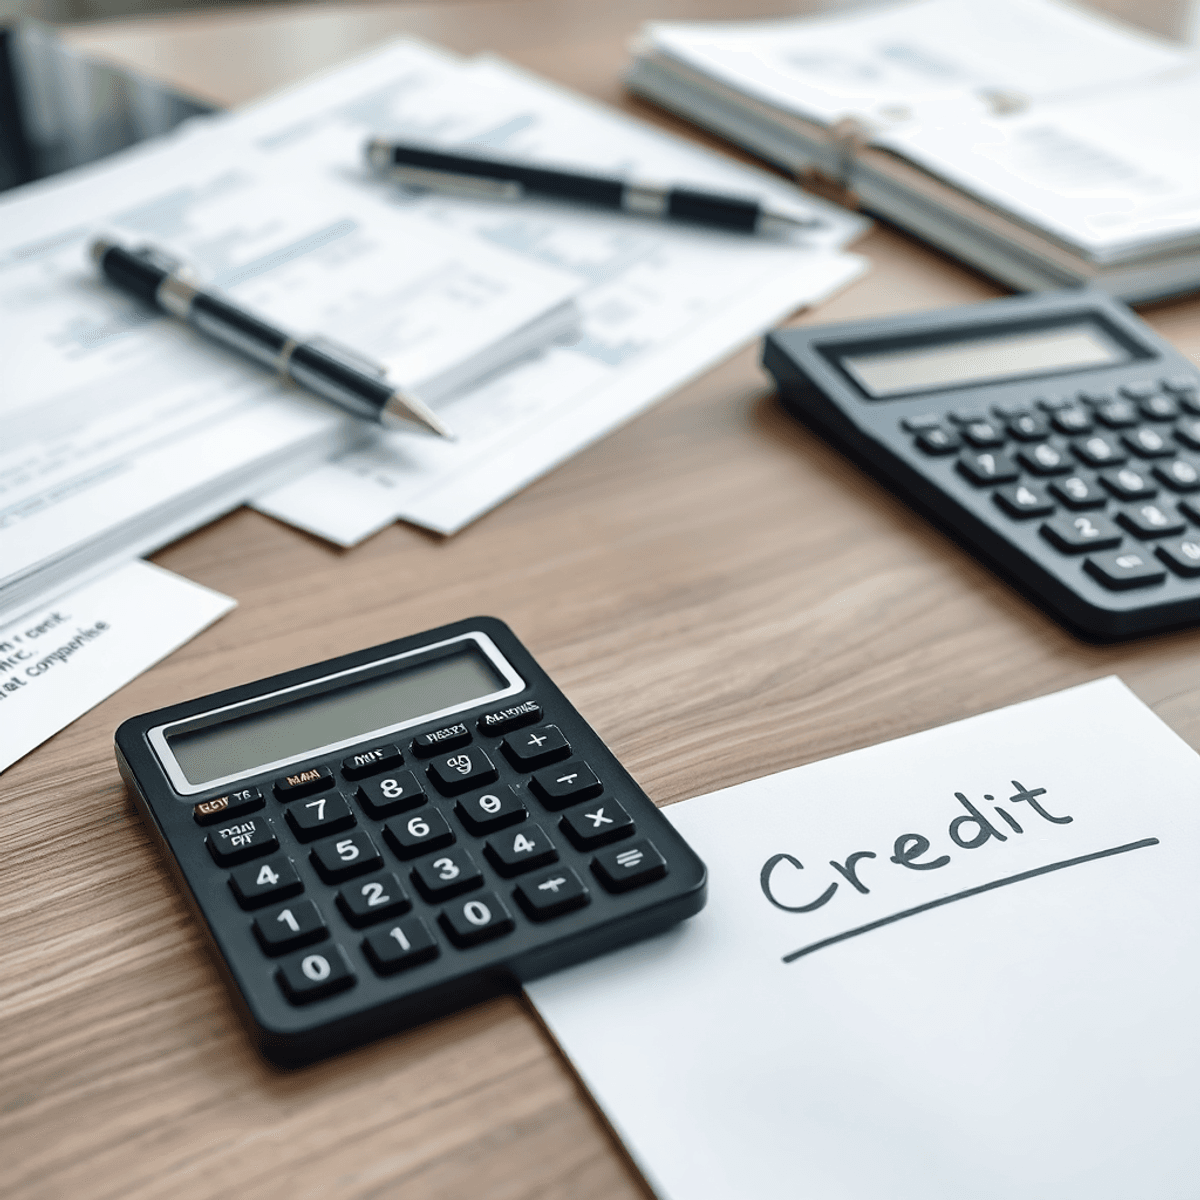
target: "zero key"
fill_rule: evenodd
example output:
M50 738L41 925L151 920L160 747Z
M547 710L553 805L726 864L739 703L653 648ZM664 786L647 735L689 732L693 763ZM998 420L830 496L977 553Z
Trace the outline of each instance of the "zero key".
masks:
M1085 560L1084 567L1103 585L1114 590L1123 590L1159 584L1166 580L1166 572L1160 564L1154 560L1149 550L1139 548L1134 550L1116 551L1096 555Z

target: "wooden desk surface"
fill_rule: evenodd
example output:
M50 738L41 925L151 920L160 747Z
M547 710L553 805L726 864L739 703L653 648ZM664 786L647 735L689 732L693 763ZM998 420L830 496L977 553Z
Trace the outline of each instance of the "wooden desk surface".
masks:
M156 562L239 599L240 608L3 775L0 885L3 973L0 977L0 1193L9 1198L382 1197L609 1200L649 1195L555 1049L518 998L501 999L305 1070L279 1074L251 1052L196 929L129 804L112 759L111 733L125 716L483 611L506 618L652 795L662 804L1117 671L1182 736L1200 748L1200 630L1107 649L1079 643L779 410L749 348L449 541L400 525L345 553L245 510L157 554ZM481 3L268 10L77 29L71 38L232 103L399 32L416 32L465 51L493 47L531 68L660 121L650 110L622 99L617 81L626 36L650 13L717 14L717 5L495 0ZM989 298L995 287L898 233L879 227L858 247L874 261L873 273L804 320L824 322ZM1200 301L1157 305L1146 318L1192 357L1200 360Z

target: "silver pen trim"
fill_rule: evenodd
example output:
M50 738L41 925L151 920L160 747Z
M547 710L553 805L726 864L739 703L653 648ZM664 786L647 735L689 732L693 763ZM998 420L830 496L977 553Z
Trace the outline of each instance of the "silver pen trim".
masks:
M625 183L622 194L621 206L624 211L645 216L661 218L667 216L668 210L670 189L659 184L645 183Z
M169 274L162 280L155 293L156 302L159 306L172 315L184 320L190 320L192 303L200 289L192 283L178 275Z

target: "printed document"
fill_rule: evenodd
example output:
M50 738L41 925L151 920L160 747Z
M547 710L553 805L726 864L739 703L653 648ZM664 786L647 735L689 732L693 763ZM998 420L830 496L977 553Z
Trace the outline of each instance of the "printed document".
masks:
M136 561L57 599L45 609L30 611L21 620L0 626L0 772L234 608L236 601L148 563Z
M367 426L292 387L172 318L157 314L104 284L86 253L97 232L161 247L196 268L202 280L297 335L325 334L389 368L391 377L434 403L577 327L578 277L550 263L534 261L397 200L365 176L358 132L344 132L337 149L352 167L291 176L286 153L237 139L237 113L190 124L173 136L22 190L0 204L0 352L5 364L0 413L0 613L10 614L44 594L163 544L282 479L299 479L307 465L365 436Z
M582 335L530 355L524 363L455 396L438 410L459 436L452 445L373 432L365 446L258 497L257 508L341 544L353 544L398 518L451 534L558 463L733 352L783 317L830 294L866 269L863 260L838 251L867 227L862 219L803 194L774 176L733 163L495 60L456 61L414 42L402 41L339 72L245 110L237 120L238 137L250 138L288 179L315 169L362 177L362 144L370 135L392 133L603 173L629 174L758 196L780 211L814 220L815 226L790 243L639 219L583 206L528 200L515 204L409 192L381 179L368 183L382 202L506 251L530 266L564 271L577 283Z
M527 985L528 996L661 1200L727 1200L731 1197L803 1197L815 1200L1194 1200L1200 1175L1200 875L1200 758L1121 683L1110 678L670 806L665 812L709 866L707 909L665 935Z

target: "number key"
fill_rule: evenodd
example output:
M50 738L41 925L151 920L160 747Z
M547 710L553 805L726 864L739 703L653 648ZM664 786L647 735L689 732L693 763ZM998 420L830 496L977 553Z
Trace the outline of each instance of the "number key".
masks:
M1200 469L1192 462L1179 457L1169 462L1159 462L1153 469L1154 475L1173 490L1179 492L1189 492L1200 490Z
M1140 472L1129 467L1116 471L1104 472L1099 477L1104 486L1119 499L1128 500L1152 497L1157 494L1157 489L1149 479Z
M433 759L427 769L428 775L440 792L445 795L455 795L487 785L498 778L498 772L487 754L481 749L476 748Z
M286 819L299 840L306 842L344 830L356 825L356 818L342 793L332 793L292 804L287 810Z
M485 854L500 873L506 877L512 877L529 870L558 861L558 853L552 841L538 824L531 822L521 826L519 830L492 838L486 843Z
M1117 512L1117 521L1140 539L1144 540L1182 534L1186 527L1186 522L1179 516L1153 503L1148 503Z
M505 934L515 929L514 922L505 905L494 892L485 891L470 899L447 907L439 918L444 928L456 945L465 948Z
M414 864L413 877L425 897L430 900L441 900L478 887L483 881L482 873L469 853L462 848L433 855Z
M1200 540L1187 536L1158 545L1156 554L1179 575L1190 578L1200 576Z
M499 791L461 798L456 805L456 810L465 827L473 834L482 834L524 821L528 815L527 810L509 788Z
M390 821L384 827L384 835L400 859L409 859L451 845L456 839L453 831L441 813L431 806L423 809L406 818Z
M325 882L337 882L382 867L382 857L368 833L364 831L358 831L342 837L335 837L316 844L311 852L311 859Z
M1050 486L1050 491L1069 508L1076 510L1084 510L1104 507L1107 503L1108 497L1095 483L1080 475L1073 475L1067 478L1055 480Z
M230 873L229 884L240 906L245 909L251 909L301 893L305 889L293 863L285 854L280 854L261 862L253 863L237 868Z
M1122 464L1129 456L1110 438L1098 434L1090 437L1078 439L1071 444L1076 455L1087 465L1096 468Z
M934 455L941 455L951 453L960 448L961 442L957 434L950 431L942 426L925 429L916 437L916 445L927 454Z
M378 973L386 975L418 965L439 956L440 950L437 942L421 919L417 917L411 917L388 928L374 933L365 938L362 944L367 956Z
M1005 443L1005 434L990 421L986 419L974 420L964 424L961 431L962 435L969 444L978 448L985 448L1001 446Z
M1075 554L1093 550L1116 548L1123 538L1121 532L1107 517L1100 514L1081 515L1063 514L1044 523L1041 528L1042 535L1065 554Z
M353 986L356 977L344 951L339 945L333 945L318 951L310 951L282 961L277 974L278 982L291 1003L300 1005Z
M360 804L371 817L380 818L421 806L426 802L427 797L416 776L411 771L397 771L383 778L370 781L359 786L356 793Z
M1012 417L1008 426L1009 430L1015 438L1021 441L1036 441L1045 438L1049 432L1047 424L1041 417L1028 413L1021 413Z
M1056 429L1065 434L1072 435L1084 434L1090 432L1093 427L1093 422L1089 411L1077 406L1069 406L1055 412L1052 418L1052 422Z
M1169 456L1174 453L1174 448L1160 432L1152 428L1142 427L1125 434L1122 439L1126 446L1135 453L1142 457L1152 458Z
M263 950L270 955L277 955L323 939L328 936L328 929L317 906L311 900L301 899L279 910L268 911L258 916L253 923L253 930Z
M403 913L411 907L411 901L397 876L391 872L380 872L368 878L357 880L346 886L339 892L337 901L340 909L351 924L361 928Z
M1018 471L1010 459L1004 454L992 452L981 452L963 454L957 464L958 470L971 482L980 487L1015 480L1018 476Z
M995 500L1009 515L1021 519L1050 514L1054 509L1054 505L1039 489L1023 484L1019 484L1000 489L994 493Z
M1186 445L1193 449L1200 449L1200 419L1193 417L1188 417L1179 421L1175 428L1175 437Z
M1084 566L1098 581L1113 590L1123 590L1160 584L1166 580L1166 572L1151 557L1148 551L1139 548L1135 550L1120 550L1100 554L1086 560Z

